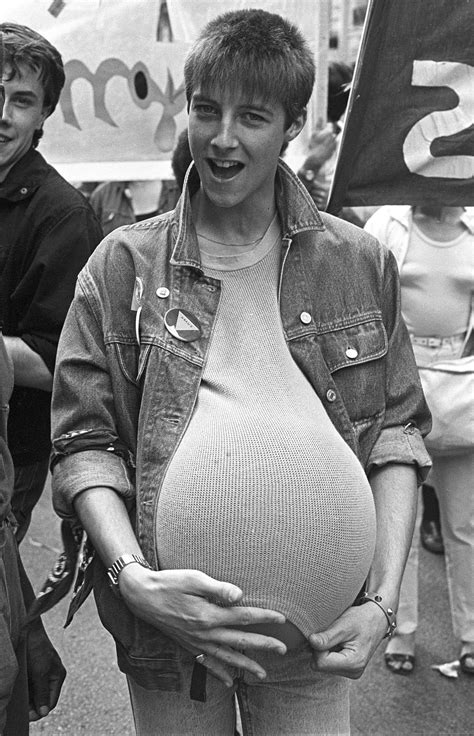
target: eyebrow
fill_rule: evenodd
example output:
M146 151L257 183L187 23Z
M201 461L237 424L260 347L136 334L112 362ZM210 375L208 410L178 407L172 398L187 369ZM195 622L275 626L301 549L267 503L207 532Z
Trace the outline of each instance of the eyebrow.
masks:
M269 115L273 114L273 111L262 103L259 103L251 100L247 100L239 103L238 107L241 108L243 107L248 108L265 113ZM220 106L218 102L210 95L200 94L193 94L192 98L193 102L209 102L215 104L216 106Z
M12 97L21 96L21 97L25 97L32 101L36 101L39 99L37 94L29 90L15 89L11 94Z

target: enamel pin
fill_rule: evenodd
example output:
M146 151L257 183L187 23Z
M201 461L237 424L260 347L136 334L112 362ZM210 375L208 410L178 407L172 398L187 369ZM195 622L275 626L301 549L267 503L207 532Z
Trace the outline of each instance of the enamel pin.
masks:
M167 311L164 317L164 321L166 328L171 335L180 340L186 342L191 342L197 340L201 335L202 330L198 319L190 312L186 310L178 308L174 308Z

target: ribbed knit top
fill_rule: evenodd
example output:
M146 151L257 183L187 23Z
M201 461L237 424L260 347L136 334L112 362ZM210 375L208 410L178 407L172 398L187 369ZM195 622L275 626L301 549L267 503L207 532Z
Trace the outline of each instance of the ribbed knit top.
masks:
M465 332L469 321L474 283L474 238L471 232L467 230L452 240L446 242L431 239L413 222L411 230L409 247L400 274L403 315L410 332L418 336L430 336L447 337Z
M217 246L201 240L202 258L206 273L222 280L222 295L208 357L193 416L169 466L158 502L156 537L158 558L161 569L198 569L219 580L233 582L244 590L243 604L279 610L306 635L325 628L352 603L366 577L373 556L375 533L375 518L372 493L360 463L334 427L315 392L293 360L284 338L277 300L277 287L281 250L280 226L276 218L262 241L253 247Z

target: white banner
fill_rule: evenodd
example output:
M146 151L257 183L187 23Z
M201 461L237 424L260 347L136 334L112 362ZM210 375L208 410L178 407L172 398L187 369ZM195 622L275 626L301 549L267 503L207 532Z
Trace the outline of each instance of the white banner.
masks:
M62 55L66 72L66 84L56 111L46 122L44 139L40 142L40 152L69 180L77 181L115 179L121 180L167 178L171 176L170 157L178 134L186 125L186 103L183 85L183 62L190 44L207 21L226 10L255 6L255 2L239 0L167 0L167 15L158 0L10 0L1 0L0 19L25 24L42 34L56 46ZM258 6L284 15L298 25L318 56L319 16L313 0L260 0ZM168 42L167 22L174 42ZM326 80L326 67L324 63L323 84ZM321 98L326 99L324 83ZM324 117L325 103L320 110Z

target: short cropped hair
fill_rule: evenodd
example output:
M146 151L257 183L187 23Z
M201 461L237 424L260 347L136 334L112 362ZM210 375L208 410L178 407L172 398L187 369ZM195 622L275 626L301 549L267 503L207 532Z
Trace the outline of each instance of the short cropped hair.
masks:
M195 90L199 88L208 90L215 87L237 91L244 89L253 100L259 98L280 102L285 110L287 127L296 120L306 107L313 89L315 74L315 67L312 53L304 37L292 23L278 15L258 9L225 12L207 24L187 56L184 67L184 75L188 105Z
M41 35L26 26L8 22L0 23L0 42L2 49L3 64L7 63L12 69L11 79L20 73L20 65L24 65L33 71L38 72L44 93L44 105L48 110L48 115L52 114L58 102L65 80L64 68L62 58L57 49ZM37 130L32 140L35 147L42 135L42 130Z

